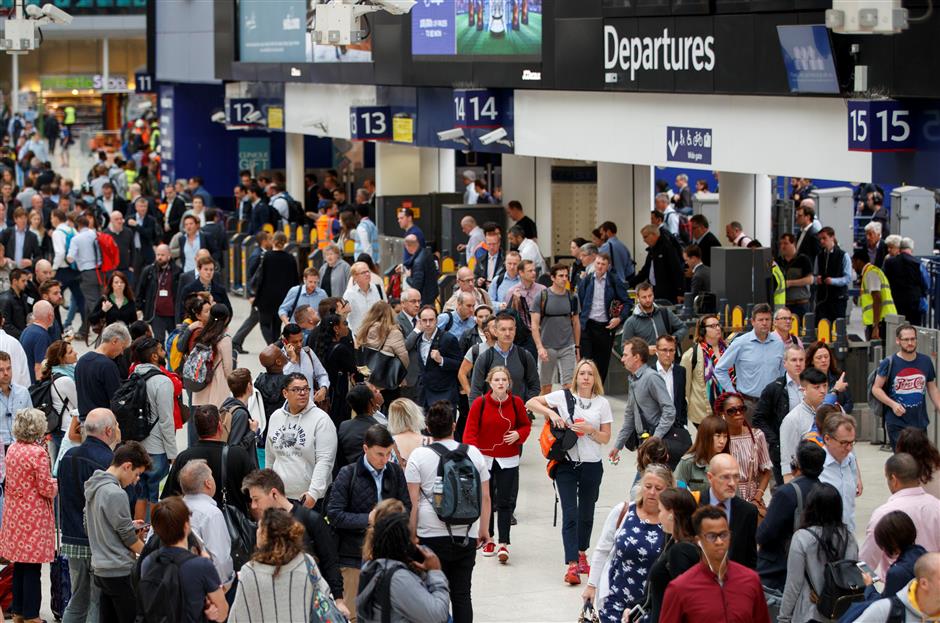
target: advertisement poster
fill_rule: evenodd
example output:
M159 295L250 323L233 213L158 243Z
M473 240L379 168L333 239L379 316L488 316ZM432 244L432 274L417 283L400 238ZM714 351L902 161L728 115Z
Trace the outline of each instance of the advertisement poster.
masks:
M436 60L442 57L470 60L479 59L531 61L540 60L542 43L542 0L429 0L417 4L412 10L412 53L417 59Z

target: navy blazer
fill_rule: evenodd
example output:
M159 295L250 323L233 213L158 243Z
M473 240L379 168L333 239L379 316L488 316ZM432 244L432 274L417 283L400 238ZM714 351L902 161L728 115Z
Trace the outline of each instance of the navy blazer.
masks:
M421 292L421 304L426 305L433 305L438 295L438 281L439 273L430 247L423 247L416 254L411 265L411 273L407 284Z
M609 311L612 301L617 300L623 302L623 308L620 314L621 325L632 311L632 303L626 291L625 287L612 273L608 272L605 282L604 308ZM586 275L581 280L577 287L577 293L581 307L580 314L581 328L585 328L589 316L594 293L595 280L593 275Z
M489 280L487 280L488 260L489 250L481 245L474 254L475 261L474 274L478 286L488 288L489 286ZM500 246L496 258L496 263L493 276L494 280L504 268L504 261L505 257L503 248ZM486 282L486 286L480 286L481 279Z
M447 400L456 406L459 396L459 385L457 381L457 373L462 361L462 354L456 337L447 332L438 330L433 339L430 350L438 349L443 359L443 365L438 365L434 360L425 365L420 356L420 341L423 334L414 332L409 335L406 344L409 351L409 357L417 363L418 371L417 395L418 403L425 409L438 400Z

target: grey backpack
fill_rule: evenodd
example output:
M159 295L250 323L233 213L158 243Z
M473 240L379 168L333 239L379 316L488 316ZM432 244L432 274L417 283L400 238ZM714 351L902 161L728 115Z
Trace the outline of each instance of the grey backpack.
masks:
M464 540L465 545L469 539L470 526L480 518L482 505L482 484L479 472L468 454L469 446L461 443L455 450L448 450L442 443L433 443L428 447L440 456L437 475L432 491L431 504L439 519L445 524L452 539L451 527L456 525L468 527Z

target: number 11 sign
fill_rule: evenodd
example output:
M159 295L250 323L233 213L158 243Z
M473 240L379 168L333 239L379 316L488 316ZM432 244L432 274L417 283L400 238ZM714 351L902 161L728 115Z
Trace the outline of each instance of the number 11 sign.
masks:
M848 147L849 151L882 152L914 151L915 142L913 113L904 103L896 100L848 100Z

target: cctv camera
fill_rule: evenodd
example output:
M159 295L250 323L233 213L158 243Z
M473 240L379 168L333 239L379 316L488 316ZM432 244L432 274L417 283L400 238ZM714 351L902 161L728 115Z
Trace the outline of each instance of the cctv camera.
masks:
M451 129L437 132L437 135L440 141L455 141L461 139L465 137L464 130L461 128L455 128Z
M43 12L41 7L37 5L25 5L25 11L28 17L38 19L43 17Z
M507 131L501 127L481 136L479 140L484 145L490 145L494 143L507 144L511 146L511 142L502 140L508 135Z
M263 116L260 110L255 110L243 116L243 120L249 123L254 124L259 123Z
M403 15L411 11L411 10L416 4L416 0L373 0L372 4L379 6L390 14L399 15Z
M69 14L51 3L48 3L42 6L41 12L50 19L53 23L64 24L69 24L73 21L73 17Z
M215 123L226 123L226 115L224 111L217 111L211 115L210 120Z

